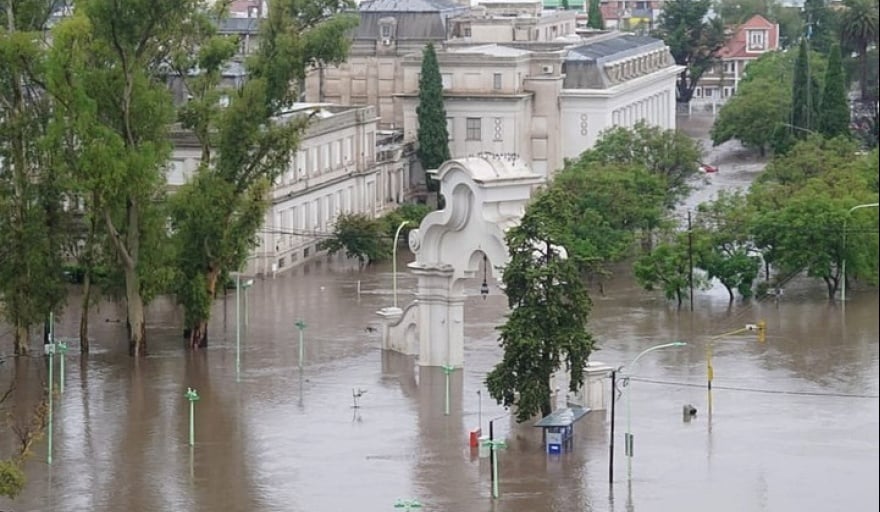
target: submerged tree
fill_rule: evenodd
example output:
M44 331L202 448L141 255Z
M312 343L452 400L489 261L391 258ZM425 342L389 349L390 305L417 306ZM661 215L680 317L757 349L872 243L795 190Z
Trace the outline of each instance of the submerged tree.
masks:
M135 356L146 355L145 306L168 276L163 265L162 251L166 246L166 217L162 209L165 185L164 170L170 154L168 131L174 116L172 100L166 84L167 63L171 50L178 47L200 0L129 0L123 3L110 0L83 0L77 2L74 15L61 21L54 29L47 82L49 91L56 100L55 115L56 130L68 133L75 143L82 165L76 166L84 172L79 178L115 251L113 262L123 277L130 353Z
M593 347L593 339L586 329L591 302L575 259L569 257L562 243L569 236L546 213L566 206L564 201L558 201L551 190L543 194L524 216L521 224L507 232L507 243L511 259L504 271L503 281L511 310L504 325L500 326L500 344L504 351L503 358L487 376L486 382L490 395L503 405L516 407L517 421L525 421L539 413L546 415L552 412L551 376L563 366L570 372L570 390L574 392L583 384L583 371Z
M0 295L3 301L3 314L13 327L14 351L17 355L27 355L31 326L41 323L62 303L65 294L61 264L61 250L66 229L62 209L62 179L53 163L52 155L44 141L51 112L50 102L41 84L45 59L43 33L53 3L47 0L11 0L4 3L0 12L0 129Z
M307 66L342 62L350 43L345 34L356 22L352 17L340 14L351 6L347 0L286 1L270 2L268 16L261 26L259 50L245 62L249 77L240 87L223 87L220 74L238 50L234 39L218 35L207 10L193 17L186 43L172 57L173 66L184 81L191 98L179 113L184 127L193 131L201 147L201 163L192 180L181 188L173 199L172 209L177 271L175 290L179 301L185 308L185 320L191 348L207 346L207 328L211 305L221 277L241 268L249 252L256 244L256 233L263 222L273 184L287 168L309 118L308 114L284 115L297 96L291 84L304 78ZM200 70L195 76L189 76L192 69Z

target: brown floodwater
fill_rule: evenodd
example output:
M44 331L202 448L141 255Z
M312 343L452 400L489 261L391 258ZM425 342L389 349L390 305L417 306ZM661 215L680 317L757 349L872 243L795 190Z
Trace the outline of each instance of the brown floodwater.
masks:
M362 272L337 261L315 263L272 279L257 279L247 293L248 322L241 335L241 374L237 380L234 294L214 304L210 348L188 354L179 331L180 316L167 302L157 301L149 311L149 356L141 361L128 358L120 308L106 303L93 313L93 352L84 358L74 349L66 357L65 390L55 398L53 464L47 465L47 443L38 442L27 465L28 485L18 500L0 500L0 510L20 512L393 512L396 499L419 499L425 512L871 511L877 510L880 413L878 365L878 291L853 288L845 309L826 300L820 281L791 283L779 301L728 303L725 290L697 291L694 310L679 310L655 293L643 292L624 272L605 286L606 296L595 293L590 325L600 348L592 358L618 367L652 345L683 339L689 346L653 352L640 360L636 377L617 400L613 484L609 484L610 411L594 411L577 424L573 450L557 457L545 455L540 431L529 424L517 425L489 397L481 381L501 356L494 328L504 320L505 298L496 288L484 301L472 282L466 309L465 368L452 375L450 415L445 415L445 381L440 368L419 368L412 357L380 351L375 312L391 303L391 266L379 265ZM44 357L8 358L0 368L0 386L16 383L16 391L1 408L18 418L35 402L48 375ZM491 499L490 463L467 447L468 431L494 418L495 435L508 443L499 453L500 499ZM715 374L711 416L707 407L705 344L710 337L765 319L769 330L764 344L751 333L724 338L713 344ZM755 171L751 164L730 164L698 194L710 198L713 189L745 185ZM636 443L630 478L623 447L627 400ZM75 299L58 321L57 336L75 336L78 314ZM190 386L201 396L195 407L195 447L188 446L189 403L183 395ZM415 280L405 272L398 277L402 303L411 300ZM294 322L304 319L304 371L298 370L298 332ZM693 404L699 412L690 422L682 421L682 405ZM352 391L364 390L356 409ZM8 433L2 444L7 450L12 442Z

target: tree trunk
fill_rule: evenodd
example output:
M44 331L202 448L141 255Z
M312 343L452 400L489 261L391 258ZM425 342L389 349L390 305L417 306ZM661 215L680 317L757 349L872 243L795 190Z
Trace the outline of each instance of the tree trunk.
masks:
M16 356L27 356L29 353L29 330L27 326L21 324L20 322L16 322L14 329L14 352Z
M146 342L145 323L144 306L142 297L140 293L140 282L135 268L126 266L125 271L127 316L128 320L129 348L130 355L137 357L146 355Z
M208 345L208 324L210 317L210 309L204 318L200 318L187 327L189 334L190 348L194 350L198 348L206 348ZM213 302L216 292L216 287L220 273L218 268L210 270L206 275L206 279L208 295Z
M541 406L541 412L542 418L547 416L551 414L553 412L552 409L551 399L548 398L548 399L543 402Z
M733 303L735 298L733 290L730 286L729 286L725 284L724 285L729 295L729 303Z
M88 317L90 305L91 285L91 274L90 269L86 268L83 281L83 293L79 331L80 343L80 349L81 353L85 354L89 352L89 341L88 337L89 325Z

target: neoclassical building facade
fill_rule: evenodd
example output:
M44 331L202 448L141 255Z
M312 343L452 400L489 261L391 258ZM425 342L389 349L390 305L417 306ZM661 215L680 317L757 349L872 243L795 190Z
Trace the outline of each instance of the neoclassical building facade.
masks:
M360 24L354 34L349 60L339 66L314 68L305 82L307 100L373 105L377 110L381 127L403 131L404 140L415 140L418 129L416 112L422 51L428 41L436 46L442 75L452 158L488 152L520 155L535 171L547 176L593 145L603 131L614 126L632 126L641 121L665 128L675 128L675 79L682 67L675 65L664 42L650 37L621 33L592 33L587 37L575 35L575 25L568 15L522 8L526 3L494 2L475 8L464 7L450 0L368 0L360 5ZM475 37L474 27L496 27ZM504 20L513 8L517 16Z

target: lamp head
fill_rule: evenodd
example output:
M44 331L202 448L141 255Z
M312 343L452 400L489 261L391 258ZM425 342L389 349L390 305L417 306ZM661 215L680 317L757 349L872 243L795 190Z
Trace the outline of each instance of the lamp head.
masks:
M487 281L484 279L481 285L480 291L481 297L482 295L483 300L486 300L487 296L489 293L489 289Z

